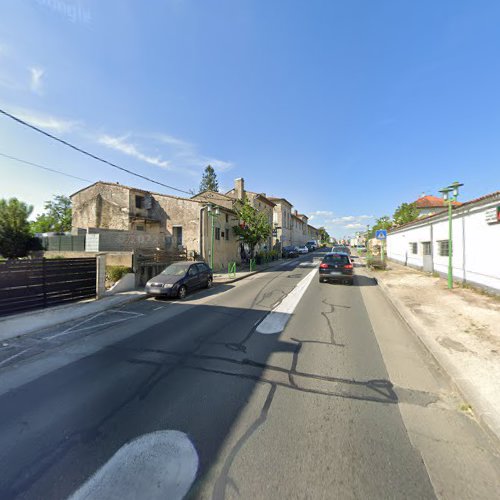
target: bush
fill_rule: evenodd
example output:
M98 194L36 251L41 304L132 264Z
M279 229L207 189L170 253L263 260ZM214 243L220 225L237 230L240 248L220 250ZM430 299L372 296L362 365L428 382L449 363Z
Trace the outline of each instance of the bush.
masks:
M116 283L118 281L125 275L133 272L131 268L130 267L122 266L106 266L106 280L111 282L115 282Z

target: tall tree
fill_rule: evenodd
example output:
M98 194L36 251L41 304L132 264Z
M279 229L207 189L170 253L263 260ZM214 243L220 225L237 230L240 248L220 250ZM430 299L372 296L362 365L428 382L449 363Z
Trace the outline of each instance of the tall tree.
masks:
M263 242L270 236L272 229L266 214L252 207L247 199L243 201L238 201L234 208L241 223L233 228L236 234L240 237L242 241L249 245L250 252L250 256L253 257L255 248L258 244Z
M51 201L47 201L44 206L45 210L45 213L38 215L35 221L31 225L32 231L35 233L52 232L61 232L70 231L72 226L72 216L71 201L67 196L61 195L57 195Z
M395 210L393 217L394 223L397 225L402 225L413 221L417 219L419 215L419 211L415 203L403 203Z
M215 171L211 165L208 165L205 169L200 183L199 192L204 192L202 191L209 190L217 192L219 189L217 177Z
M388 230L392 228L393 226L393 222L389 216L383 216L377 219L376 220L375 225L373 226L369 232L368 237L372 239L375 235L376 230L383 229Z
M7 199L0 199L0 253L3 257L12 258L22 257L26 255L30 247L32 240L28 218L32 212L33 206L20 201L16 198Z

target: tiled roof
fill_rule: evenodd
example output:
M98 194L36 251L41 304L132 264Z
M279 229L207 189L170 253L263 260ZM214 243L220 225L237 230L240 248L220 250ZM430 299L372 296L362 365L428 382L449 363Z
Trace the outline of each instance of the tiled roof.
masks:
M442 198L431 195L427 195L420 198L415 201L417 208L443 208L447 207L447 204ZM453 206L459 206L463 204L459 202L452 202Z
M500 191L496 191L491 193L477 198L461 204L458 206L454 206L455 210L460 209L466 208L477 203L491 199L500 198ZM429 220L430 219L442 216L444 211L440 211L440 212L423 217L411 222L398 226L391 228L390 232L397 231L403 228L412 226L420 224Z

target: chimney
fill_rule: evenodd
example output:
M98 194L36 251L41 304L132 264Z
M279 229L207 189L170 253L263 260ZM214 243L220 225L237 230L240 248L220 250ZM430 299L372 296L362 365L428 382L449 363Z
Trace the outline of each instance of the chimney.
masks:
M245 196L244 183L244 179L242 178L238 178L233 182L235 182L234 186L236 197L239 200L243 200Z
M294 212L295 216L298 216L298 210L295 209Z

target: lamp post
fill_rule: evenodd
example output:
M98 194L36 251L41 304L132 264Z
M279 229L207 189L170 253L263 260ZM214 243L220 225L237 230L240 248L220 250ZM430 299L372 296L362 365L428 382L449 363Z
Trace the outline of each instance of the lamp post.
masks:
M211 219L211 239L210 262L210 266L213 271L214 265L214 250L215 228L215 220L218 216L220 212L218 207L208 203L207 208L207 212Z
M452 230L452 204L457 201L458 196L459 192L459 187L464 185L458 182L454 182L449 186L438 191L443 194L443 200L448 203L448 217L449 229L448 252L448 289L453 289L453 280L452 259L453 253Z

